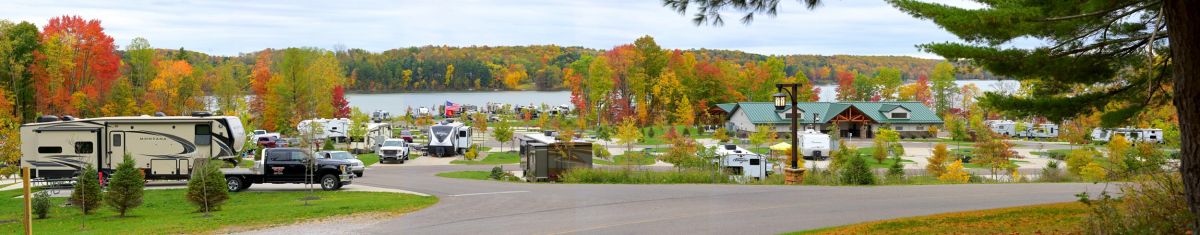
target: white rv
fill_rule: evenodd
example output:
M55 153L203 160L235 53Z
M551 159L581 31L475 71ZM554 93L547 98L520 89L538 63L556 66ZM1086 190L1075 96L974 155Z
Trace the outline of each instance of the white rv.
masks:
M989 120L984 122L989 128L994 133L1006 136L1020 136L1016 129L1016 122L1009 120Z
M215 159L235 159L245 143L246 133L237 116L210 116L205 112L196 112L193 116L127 117L110 117L68 120L63 120L53 116L43 116L35 123L21 125L22 156L21 165L31 167L31 177L48 178L72 178L87 165L92 165L105 175L110 175L117 166L124 161L124 155L129 154L148 179L187 179L194 159L202 158Z
M392 138L393 134L392 128L389 123L368 123L366 129L366 133L363 139L364 144L369 148L370 152L376 152L382 143L387 139Z
M1047 123L1036 125L1029 125L1030 127L1025 130L1020 137L1041 138L1054 138L1058 137L1059 131L1059 127L1055 124Z
M1164 142L1162 129L1121 128L1097 128L1092 131L1091 135L1092 141L1103 142L1108 142L1114 137L1119 134L1128 140L1134 142L1145 142L1162 143Z
M345 141L348 136L349 127L352 125L352 121L346 118L328 119L319 119L303 120L297 125L297 129L302 137L311 134L313 139L321 140L328 139L334 139L340 141Z
M460 122L456 122L452 119L446 119L441 123L430 126L430 142L427 146L426 152L431 155L441 157L454 155L464 153L471 144L472 130L470 126L466 126Z
M750 151L735 145L728 144L726 145L717 145L708 147L714 148L718 158L712 160L728 172L737 175L741 175L758 179L762 179L771 173L772 169L771 165L764 156Z
M802 133L798 134L798 140L800 152L805 159L823 159L828 158L832 148L832 142L830 137L828 134L824 134L812 129L807 129Z
M1028 138L1054 138L1058 136L1059 132L1059 128L1056 124L1048 123L1039 124L1035 125L1031 123L1023 122L1019 122L1008 120L989 120L984 122L993 132L1001 135L1013 137ZM1016 126L1019 124L1025 126L1025 130L1017 130Z
M372 122L379 123L383 122L391 117L389 112L381 110L377 110L373 112L372 113L370 118Z

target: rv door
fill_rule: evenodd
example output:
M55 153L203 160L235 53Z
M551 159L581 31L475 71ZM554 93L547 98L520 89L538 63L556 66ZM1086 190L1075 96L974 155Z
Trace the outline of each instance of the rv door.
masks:
M114 167L116 165L124 162L124 157L126 153L125 146L125 136L124 132L114 131L109 133L108 137L110 138L108 142L107 147L106 153L109 159L109 162L113 162Z

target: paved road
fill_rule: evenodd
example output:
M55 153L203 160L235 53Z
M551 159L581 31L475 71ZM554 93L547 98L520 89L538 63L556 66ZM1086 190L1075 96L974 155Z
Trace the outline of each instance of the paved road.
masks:
M439 196L440 202L432 207L400 217L369 221L351 220L295 225L250 232L257 234L351 233L360 234L770 234L884 219L946 212L1072 201L1075 193L1102 191L1103 185L1081 184L1037 184L955 185L854 187L717 185L588 185L511 183L443 178L434 176L438 172L464 170L486 170L491 166L417 166L387 165L373 167L365 178L356 179L356 184L421 192Z

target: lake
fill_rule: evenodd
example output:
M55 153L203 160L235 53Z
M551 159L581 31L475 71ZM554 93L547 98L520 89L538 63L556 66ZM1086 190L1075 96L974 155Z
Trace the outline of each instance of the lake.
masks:
M418 108L423 106L432 108L443 104L447 101L457 103L477 105L482 106L489 102L510 104L535 105L545 104L553 106L565 104L570 105L570 91L481 91L479 92L433 92L411 93L359 94L347 94L350 105L358 107L364 112L368 113L375 110L384 110L396 114L403 114L407 107ZM979 87L981 91L1015 91L1019 86L1019 82L1015 80L963 80L956 81L956 85L974 84ZM836 89L838 85L821 85L820 100L826 102L832 102L837 94Z

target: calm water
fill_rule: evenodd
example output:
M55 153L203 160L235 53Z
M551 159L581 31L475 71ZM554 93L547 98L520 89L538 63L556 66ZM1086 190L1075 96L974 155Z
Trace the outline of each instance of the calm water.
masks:
M375 110L384 110L396 114L402 114L407 107L418 108L423 106L432 108L443 104L447 101L457 103L478 105L482 106L489 102L510 104L535 105L547 104L552 106L564 104L570 105L570 91L493 91L491 92L450 92L428 93L399 93L377 94L347 94L351 106L357 106L363 111L368 113ZM1019 82L1014 80L971 80L967 81L955 81L960 86L967 84L974 84L982 91L1015 91L1019 86ZM820 101L835 101L837 85L821 85Z
M555 106L570 103L570 91L492 91L490 92L449 92L427 93L398 93L376 94L347 94L350 105L358 107L364 112L368 113L375 110L384 110L396 114L403 114L409 106L415 110L420 107L428 107L432 108L438 105L443 105L448 101L456 103L477 105L482 106L490 102L495 103L530 105L539 105L544 104Z

